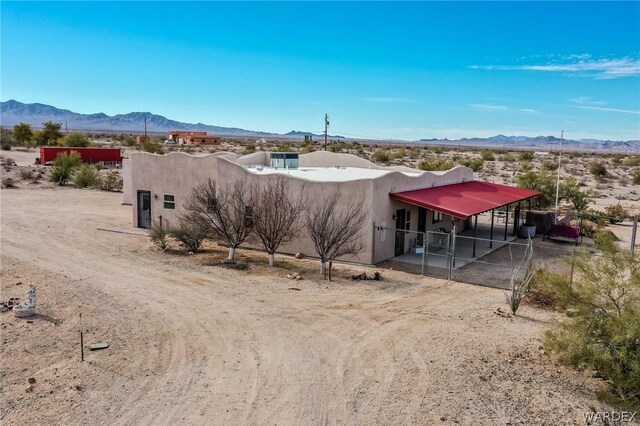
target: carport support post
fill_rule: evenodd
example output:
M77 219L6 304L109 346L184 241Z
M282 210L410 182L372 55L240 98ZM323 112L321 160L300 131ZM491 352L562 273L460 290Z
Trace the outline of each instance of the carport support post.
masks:
M478 219L478 215L475 215L474 232L473 247L472 254L472 258L475 258L476 256L476 251L477 235Z
M507 239L508 225L509 209L509 205L507 203L506 210L505 220L504 235L504 241L508 240Z
M493 239L494 221L494 213L495 209L492 209L491 212L491 222L490 233L490 237L489 248L492 248L493 243Z
M513 231L513 235L516 235L517 231L518 228L520 224L521 206L521 201L519 201L517 206L515 210L514 218Z

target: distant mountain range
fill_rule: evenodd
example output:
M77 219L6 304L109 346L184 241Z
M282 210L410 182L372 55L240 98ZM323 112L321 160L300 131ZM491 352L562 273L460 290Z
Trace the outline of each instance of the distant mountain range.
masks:
M71 130L143 133L146 116L147 131L153 133L164 133L171 130L205 131L216 135L242 137L263 137L301 139L306 135L312 135L316 141L322 141L323 135L293 130L285 134L281 134L196 123L179 122L150 112L134 112L109 116L103 113L82 114L39 103L27 104L12 100L0 103L0 121L3 126L12 126L23 121L35 127L41 127L43 122L52 121L61 123ZM542 149L556 149L560 143L560 139L554 136L507 136L500 134L486 138L464 138L459 140L441 139L420 139L419 142L446 145L453 144L471 146L504 147L526 147ZM617 141L590 139L573 140L565 139L562 145L570 149L599 150L634 152L640 152L640 140L624 141ZM341 135L329 135L331 139L346 139ZM407 141L392 141L399 144Z
M224 127L199 123L188 123L172 120L160 115L147 112L134 112L110 116L103 113L87 114L82 114L48 105L37 103L27 104L12 100L0 103L0 120L3 126L12 126L21 122L27 123L35 127L41 127L43 122L52 121L61 123L69 129L73 130L94 131L127 132L142 133L146 122L147 131L153 133L164 133L170 130L203 131L216 135L246 137L269 137L302 138L306 135L312 135L316 138L324 137L310 132L292 131L285 134L280 134L229 127ZM342 136L334 135L330 138L342 138Z
M538 136L534 137L524 136L507 136L501 134L485 138L463 138L458 140L440 139L421 139L420 142L448 145L459 145L489 147L514 147L546 149L552 149L557 150L561 143L561 139L554 136ZM590 139L582 139L577 140L569 139L562 139L562 147L568 149L589 150L598 150L632 152L640 152L640 140L619 141Z

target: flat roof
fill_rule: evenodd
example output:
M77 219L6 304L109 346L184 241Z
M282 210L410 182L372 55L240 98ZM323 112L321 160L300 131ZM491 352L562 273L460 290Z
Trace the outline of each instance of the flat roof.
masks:
M462 219L519 201L534 197L541 192L532 190L481 181L470 181L460 183L389 194L391 198L444 213Z
M394 172L393 170L376 169L349 167L338 166L334 167L300 167L296 169L273 168L265 166L251 166L247 169L254 174L263 175L279 174L292 176L306 179L314 181L329 182L340 182L367 179L372 179ZM398 172L410 176L419 176L422 172L409 173L411 172Z

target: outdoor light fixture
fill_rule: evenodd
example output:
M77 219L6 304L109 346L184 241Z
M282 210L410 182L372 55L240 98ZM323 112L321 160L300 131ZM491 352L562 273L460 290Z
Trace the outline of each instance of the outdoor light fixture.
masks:
M396 221L397 219L397 217L395 213L393 213L392 216L392 220Z
M154 193L153 196L154 199L157 199L158 197L158 195Z

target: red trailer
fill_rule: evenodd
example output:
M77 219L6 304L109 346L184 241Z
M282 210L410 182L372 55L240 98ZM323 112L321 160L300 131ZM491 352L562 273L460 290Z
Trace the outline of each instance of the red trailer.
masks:
M105 166L119 166L122 160L121 149L117 148L85 147L56 147L42 146L40 149L40 164L48 164L53 161L54 161L58 154L62 152L70 153L71 152L77 152L80 156L83 162L90 163L99 163Z

